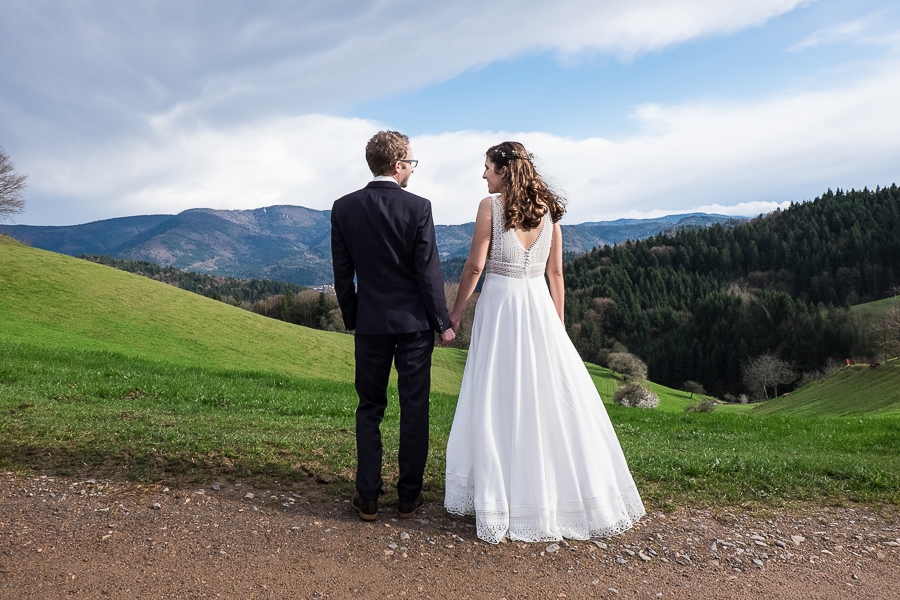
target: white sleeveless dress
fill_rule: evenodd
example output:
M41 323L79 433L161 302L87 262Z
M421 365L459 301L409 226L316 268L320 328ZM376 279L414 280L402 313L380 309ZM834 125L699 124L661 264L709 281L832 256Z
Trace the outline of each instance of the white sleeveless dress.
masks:
M462 515L475 514L478 538L496 544L503 538L524 541L553 541L615 535L628 529L646 512L607 414L591 378L556 313L544 275L551 244L553 222L545 215L538 238L526 251L514 231L505 229L502 202L495 196L492 207L493 217L491 246L483 288L477 304L466 366L447 450L445 507L449 512Z

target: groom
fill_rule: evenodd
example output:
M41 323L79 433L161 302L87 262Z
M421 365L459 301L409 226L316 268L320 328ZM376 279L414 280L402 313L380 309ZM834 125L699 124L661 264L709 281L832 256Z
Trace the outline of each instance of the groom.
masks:
M430 202L404 190L417 164L406 136L395 131L382 131L372 137L366 147L366 159L374 178L366 187L336 200L331 213L331 236L335 290L346 329L355 331L356 390L360 401L356 413L357 460L356 492L351 502L363 520L371 521L377 518L378 498L382 491L382 446L380 426L387 404L387 389L392 361L398 372L397 383L401 413L399 455L398 516L410 519L423 504L422 485L428 447L430 371L435 331L444 345L456 338L447 311Z

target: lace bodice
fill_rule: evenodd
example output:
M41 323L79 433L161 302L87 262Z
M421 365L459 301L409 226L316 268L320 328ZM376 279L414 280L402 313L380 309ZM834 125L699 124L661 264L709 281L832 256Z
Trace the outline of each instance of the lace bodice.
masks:
M492 198L492 228L490 252L485 269L486 273L493 273L509 277L528 279L543 276L550 251L553 225L549 217L549 213L544 215L540 226L541 230L529 250L524 247L513 229L505 229L504 209L498 195Z

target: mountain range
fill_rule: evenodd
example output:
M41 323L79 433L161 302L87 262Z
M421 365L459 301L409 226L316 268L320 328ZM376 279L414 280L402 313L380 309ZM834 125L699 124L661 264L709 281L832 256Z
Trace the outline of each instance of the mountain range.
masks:
M0 231L30 246L69 255L106 255L116 258L146 261L165 266L229 277L269 279L314 286L330 284L332 280L330 245L330 212L289 205L282 205L249 210L190 209L174 215L150 215L116 218L69 226L0 225ZM745 219L702 213L693 213L648 219L625 219L562 226L565 251L571 255L590 251L595 247L646 238L665 231L707 227L714 224L734 225ZM466 257L475 223L436 225L437 244L442 261Z

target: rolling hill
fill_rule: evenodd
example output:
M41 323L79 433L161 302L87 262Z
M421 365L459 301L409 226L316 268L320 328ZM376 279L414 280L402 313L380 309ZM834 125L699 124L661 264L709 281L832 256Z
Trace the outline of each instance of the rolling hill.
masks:
M107 352L197 367L285 373L298 377L353 381L353 339L349 336L305 328L274 320L139 276L75 258L24 246L8 237L0 235L0 341L27 343L56 348ZM457 394L465 355L459 350L443 349L435 355L433 378L436 391Z
M172 215L149 215L117 218L70 226L37 226L0 224L0 234L7 234L28 245L68 255L91 254L109 254L114 253L138 236L170 219Z
M765 415L815 417L830 416L900 416L900 361L894 360L872 368L867 364L852 365L844 368L822 381L813 382L784 396L758 405L750 414Z

